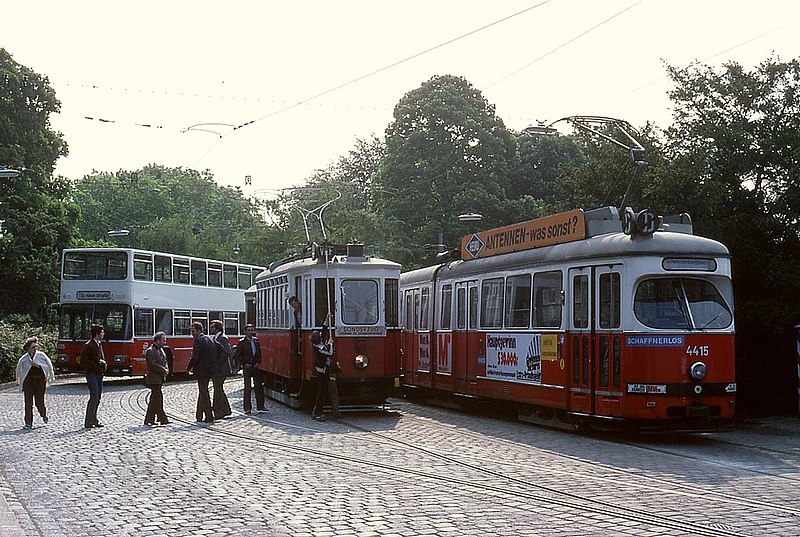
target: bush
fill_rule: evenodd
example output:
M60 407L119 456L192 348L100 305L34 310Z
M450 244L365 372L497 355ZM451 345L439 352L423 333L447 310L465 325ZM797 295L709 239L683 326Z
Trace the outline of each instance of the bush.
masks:
M54 360L57 354L57 326L35 326L28 315L18 315L14 314L6 317L0 321L0 383L15 381L16 373L16 364L23 353L22 346L27 337L35 336L39 337L39 349Z

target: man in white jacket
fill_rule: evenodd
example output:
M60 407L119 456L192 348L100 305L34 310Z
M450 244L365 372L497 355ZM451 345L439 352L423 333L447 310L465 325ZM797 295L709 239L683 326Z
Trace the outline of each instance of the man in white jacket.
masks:
M25 408L24 420L26 429L32 428L33 422L33 406L34 400L38 411L44 422L48 423L48 418L45 403L45 391L47 386L55 380L54 369L51 361L47 355L38 349L38 338L34 336L27 339L23 346L24 353L19 360L16 369L16 376L20 391L24 392Z

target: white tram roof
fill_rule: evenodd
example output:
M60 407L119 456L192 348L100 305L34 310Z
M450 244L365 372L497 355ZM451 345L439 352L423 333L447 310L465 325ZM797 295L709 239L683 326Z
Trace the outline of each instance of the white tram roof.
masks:
M333 255L330 259L327 266L324 258L317 258L305 257L275 264L270 268L259 274L256 278L257 283L277 276L303 273L316 272L322 277L328 272L339 275L343 273L362 273L368 271L389 274L394 277L398 277L401 267L399 263L381 258L366 256Z
M407 272L402 275L402 285L428 282L433 279L437 271L446 270L449 277L474 274L481 274L498 270L591 260L601 261L611 258L667 256L730 258L730 253L724 245L711 239L683 233L657 231L649 236L631 236L620 232L604 234L577 241L465 261L459 260Z

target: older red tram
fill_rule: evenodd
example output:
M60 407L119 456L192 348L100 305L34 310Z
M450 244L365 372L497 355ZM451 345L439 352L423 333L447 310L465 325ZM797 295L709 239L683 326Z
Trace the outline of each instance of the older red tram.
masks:
M256 278L255 300L256 328L262 351L261 369L264 373L266 395L293 407L307 407L313 404L315 392L314 354L310 339L312 330L322 330L326 317L330 316L336 358L344 370L337 375L341 410L386 407L387 399L399 385L400 360L399 295L400 264L365 255L363 245L325 245L314 245L299 255L274 263ZM298 311L292 308L287 301L295 296L301 305Z
M635 214L629 208L621 216L615 207L586 211L577 210L464 237L459 259L402 274L401 281L405 388L454 403L488 399L514 402L521 420L574 428L587 424L603 428L632 425L641 429L704 430L717 428L733 416L735 401L734 326L730 255L719 242L693 235L689 215L661 218L648 211Z

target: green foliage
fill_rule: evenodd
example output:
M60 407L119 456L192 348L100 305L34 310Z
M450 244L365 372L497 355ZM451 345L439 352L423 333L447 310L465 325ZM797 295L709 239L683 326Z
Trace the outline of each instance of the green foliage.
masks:
M6 317L0 323L0 383L10 382L15 380L17 362L23 354L22 345L27 338L36 335L39 339L39 349L53 359L57 354L57 328L52 326L37 326L28 315L13 314Z
M85 177L75 184L75 199L83 218L79 229L84 242L131 247L225 260L234 260L263 264L282 250L278 243L280 230L267 226L259 212L261 208L256 201L245 198L239 189L218 186L210 173L155 165L149 165L140 170L111 173L98 173ZM107 231L117 228L130 230L127 237L108 238ZM234 254L234 246L239 246L240 254Z
M398 259L408 265L418 262L426 246L436 249L440 232L446 245L455 246L469 228L457 220L457 215L468 212L482 212L486 227L506 223L509 217L506 191L509 172L516 156L516 142L494 110L478 90L463 78L452 76L436 76L405 95L395 107L394 120L386 130L386 154L375 180L377 186L378 208L383 218L400 229Z
M61 178L52 178L55 162L58 157L67 154L67 146L60 134L50 128L49 115L60 110L60 104L46 78L15 62L7 51L0 49L0 165L22 170L18 178L0 179L0 260L0 317L17 312L43 318L48 304L58 298L58 270L61 249L71 241L78 213L69 200L70 184Z

